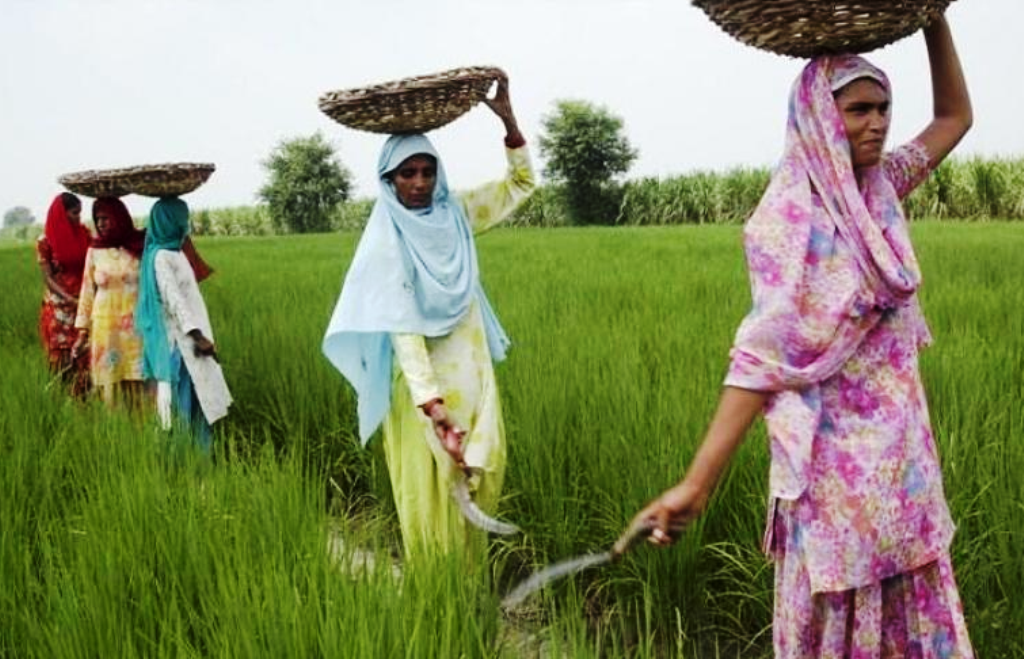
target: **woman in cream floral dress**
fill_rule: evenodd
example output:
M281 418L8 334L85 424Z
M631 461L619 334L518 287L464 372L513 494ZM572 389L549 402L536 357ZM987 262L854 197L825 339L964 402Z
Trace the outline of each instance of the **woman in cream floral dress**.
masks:
M121 397L134 406L139 404L143 391L142 360L142 340L135 330L134 315L138 296L139 260L144 244L144 232L137 230L125 205L117 198L100 198L93 203L93 217L97 236L86 257L84 276L75 325L81 330L76 346L80 351L88 341L90 348L90 368L92 384L99 389L105 402L112 404Z

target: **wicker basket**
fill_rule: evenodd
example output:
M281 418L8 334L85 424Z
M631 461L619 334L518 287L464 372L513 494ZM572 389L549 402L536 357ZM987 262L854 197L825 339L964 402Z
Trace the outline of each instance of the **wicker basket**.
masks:
M120 169L90 170L66 174L57 180L71 192L91 197L112 196L117 197L132 193L151 197L178 196L192 192L206 182L215 169L214 164L204 163L169 163L154 165L144 165Z
M943 12L952 0L693 0L693 4L701 9L723 30L743 43L779 54L797 57L812 57L825 54L865 52L890 44L913 33L928 24L932 16Z
M320 97L318 105L323 112L336 121L351 128L378 133L397 134L425 132L445 125L458 118L484 99L493 82L505 74L499 68L478 66L454 69L430 75L420 76L359 88L328 92Z

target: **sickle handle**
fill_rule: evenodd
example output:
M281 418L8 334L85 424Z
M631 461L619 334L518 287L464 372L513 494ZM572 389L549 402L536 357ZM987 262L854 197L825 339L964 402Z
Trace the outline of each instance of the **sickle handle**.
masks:
M638 541L650 535L653 531L655 527L654 521L650 519L634 519L630 525L617 540L614 545L611 552L613 558L619 558L624 554Z

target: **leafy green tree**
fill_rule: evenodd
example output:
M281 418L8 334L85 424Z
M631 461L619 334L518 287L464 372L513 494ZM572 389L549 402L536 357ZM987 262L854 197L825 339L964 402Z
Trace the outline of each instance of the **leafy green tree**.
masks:
M4 213L3 220L3 227L8 227L25 226L34 223L35 219L31 211L27 207L21 206L16 206L9 209Z
M554 111L542 118L542 134L539 141L541 153L546 162L544 173L549 180L559 186L573 221L578 224L595 223L613 223L617 214L622 189L615 179L628 171L638 154L625 136L623 120L604 107L580 100L557 100Z
M333 216L339 205L349 198L352 186L351 175L338 159L331 144L319 132L311 136L285 140L278 144L263 165L269 176L268 181L259 191L260 198L267 203L272 223L277 231L299 233L330 231Z

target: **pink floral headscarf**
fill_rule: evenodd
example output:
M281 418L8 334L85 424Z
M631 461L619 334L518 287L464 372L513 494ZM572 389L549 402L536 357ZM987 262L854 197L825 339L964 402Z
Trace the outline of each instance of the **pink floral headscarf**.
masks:
M855 56L827 56L811 60L795 83L791 94L785 152L763 198L745 228L745 246L752 288L753 308L739 328L731 355L732 365L725 384L774 393L765 412L773 447L773 492L785 498L797 498L806 484L802 475L810 461L813 436L820 419L819 384L836 374L887 310L910 304L921 278L897 192L880 165L860 171L860 186L854 173L844 122L833 98L833 91L858 78L872 78L891 91L885 74L865 60ZM822 226L848 247L841 255L822 253L816 246Z

